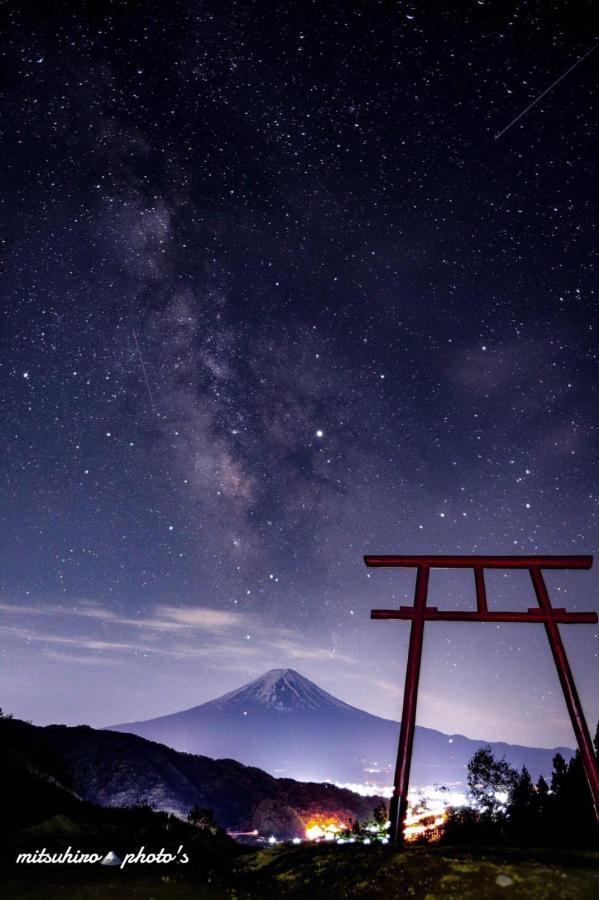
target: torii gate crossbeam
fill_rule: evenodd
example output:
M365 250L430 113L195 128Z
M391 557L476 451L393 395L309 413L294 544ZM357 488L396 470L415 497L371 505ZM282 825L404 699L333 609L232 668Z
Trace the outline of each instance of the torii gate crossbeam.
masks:
M596 612L571 613L562 608L553 608L542 573L543 569L590 569L593 556L417 556L369 555L364 557L365 564L371 567L408 567L417 569L414 605L388 610L371 610L371 619L403 619L411 621L411 625L399 743L393 795L390 806L391 840L394 845L401 845L408 804L408 787L415 726L417 697L425 621L478 621L543 623L546 632L579 748L592 799L596 819L599 824L599 771L590 736L560 633L558 624L594 624L599 621ZM539 606L525 612L491 612L488 608L484 575L485 568L528 569ZM429 575L431 568L469 568L474 570L477 612L445 610L427 606Z

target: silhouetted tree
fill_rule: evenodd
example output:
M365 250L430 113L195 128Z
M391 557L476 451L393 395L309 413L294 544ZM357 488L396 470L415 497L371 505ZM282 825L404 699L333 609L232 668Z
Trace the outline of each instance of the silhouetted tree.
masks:
M443 831L442 839L444 843L455 844L467 844L472 846L498 843L501 839L498 827L488 816L481 816L480 812L468 806L463 806L456 808L450 807L447 811L447 816Z
M509 821L509 836L511 841L518 844L534 843L535 824L538 817L538 810L536 794L529 772L524 765L520 774L516 776L509 794L507 809L507 817Z
M496 761L488 745L476 752L468 765L468 789L474 806L449 810L442 840L449 843L488 844L507 842L515 845L554 846L589 848L599 846L599 829L595 821L589 790L580 753L576 751L568 764L560 753L554 756L550 786L541 775L535 787L525 767L517 774L504 759ZM595 753L599 763L599 723L594 740ZM505 792L509 795L505 805L497 795Z
M467 766L468 772L467 778L468 790L475 807L483 814L494 820L498 820L505 812L505 803L498 795L504 794L509 795L518 777L516 772L504 758L496 760L489 745L485 745L476 751Z
M553 795L558 795L564 786L567 772L567 763L561 754L557 753L553 759L553 770L551 780L551 791Z
M373 812L373 819L375 824L380 827L384 827L388 820L388 811L387 806L383 800L374 807Z
M561 767L559 776L555 781L555 788L551 810L552 825L557 842L564 846L592 846L597 832L589 789L580 753L578 749L564 771Z
M549 786L545 778L541 775L538 780L535 788L537 793L537 805L540 811L543 811L546 805L549 792Z
M546 838L549 824L549 808L551 800L549 792L549 785L545 779L541 774L534 789L536 793L535 802L536 813L538 821L535 827L539 832L540 841L536 842L540 845L544 845L548 843Z

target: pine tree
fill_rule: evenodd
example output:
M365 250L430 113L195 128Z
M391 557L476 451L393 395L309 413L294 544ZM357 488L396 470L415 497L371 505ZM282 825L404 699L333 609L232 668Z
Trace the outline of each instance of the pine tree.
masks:
M588 785L580 752L577 750L568 765L559 753L554 758L554 770L551 781L551 793L548 798L546 820L549 832L549 843L561 846L589 847L597 846L598 834ZM599 723L595 736L595 751L599 751Z
M529 773L525 765L514 781L509 797L507 813L509 820L510 837L516 844L526 844L534 842L534 829L538 815L535 790Z
M553 770L551 780L551 793L557 796L562 792L567 772L567 765L565 760L561 754L557 753L553 759Z
M541 775L538 780L535 788L536 792L535 803L538 815L542 817L546 815L549 795L549 787L547 782L543 776Z

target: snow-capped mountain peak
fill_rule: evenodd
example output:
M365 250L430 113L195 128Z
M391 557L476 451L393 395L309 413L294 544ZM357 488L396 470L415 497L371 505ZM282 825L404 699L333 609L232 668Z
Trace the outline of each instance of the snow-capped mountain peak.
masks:
M300 709L318 710L333 706L338 709L351 707L319 688L316 684L290 668L271 669L263 675L244 686L210 702L216 706L252 706L256 705L281 712L289 712Z

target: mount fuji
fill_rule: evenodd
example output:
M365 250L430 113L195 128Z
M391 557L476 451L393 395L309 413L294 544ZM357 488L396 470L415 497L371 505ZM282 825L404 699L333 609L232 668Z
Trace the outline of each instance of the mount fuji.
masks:
M327 781L341 783L369 783L379 786L392 785L399 730L398 723L371 714L339 700L293 669L273 669L242 687L197 707L152 719L109 726L110 730L131 733L185 752L219 758L231 758L248 765L259 767L276 776L283 776L305 781ZM549 776L554 755L559 752L568 760L573 753L569 748L535 748L473 739L457 734L450 735L417 725L413 754L411 782L416 788L438 784L459 788L464 786L467 763L477 749L489 742L496 756L503 756L519 770L525 764L534 780L540 775Z

